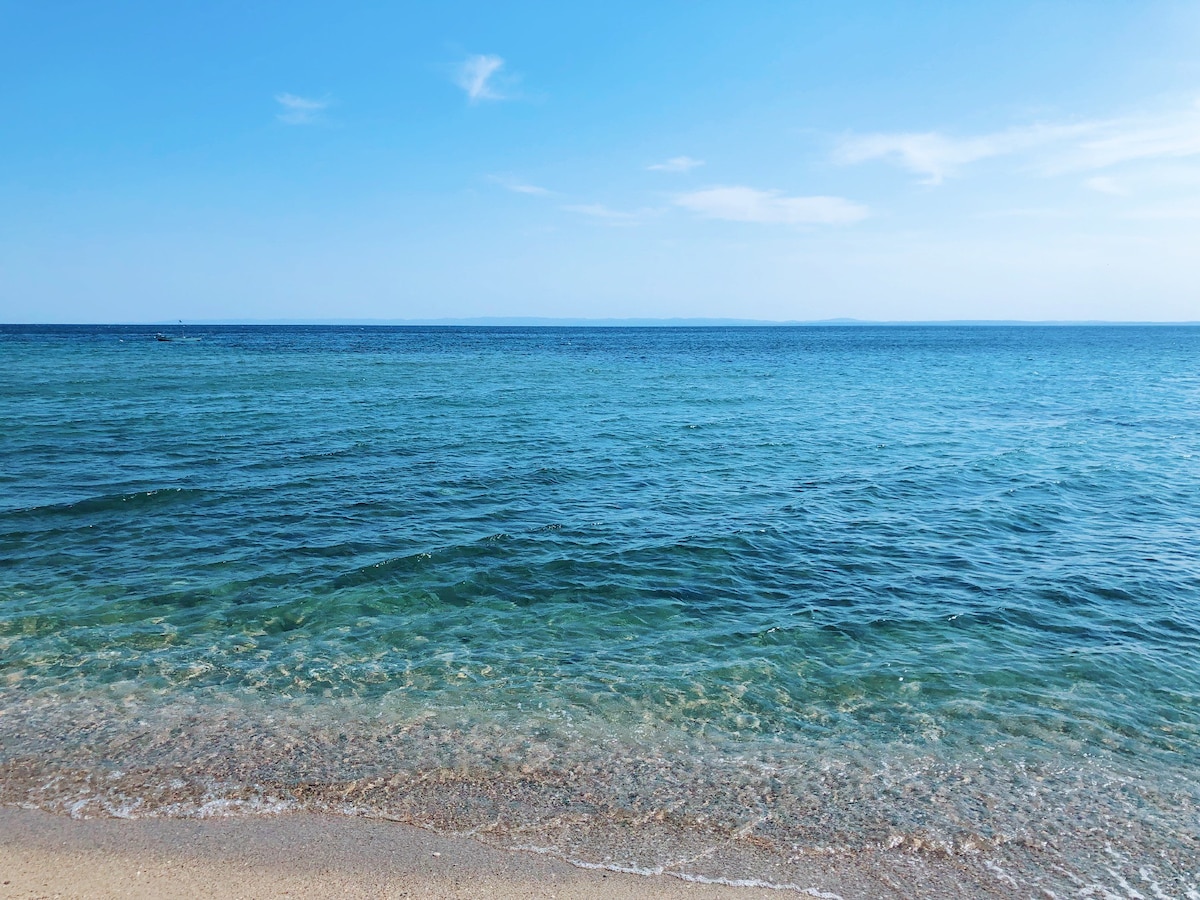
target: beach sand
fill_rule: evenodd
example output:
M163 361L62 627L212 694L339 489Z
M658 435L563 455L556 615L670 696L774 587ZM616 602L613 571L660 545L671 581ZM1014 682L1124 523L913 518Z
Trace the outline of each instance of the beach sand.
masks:
M0 807L0 898L263 898L267 897L346 898L686 898L690 899L780 897L775 890L689 883L669 876L645 876L580 869L549 856L491 849L470 838L446 836L403 824L315 814L199 819L77 820L33 810Z

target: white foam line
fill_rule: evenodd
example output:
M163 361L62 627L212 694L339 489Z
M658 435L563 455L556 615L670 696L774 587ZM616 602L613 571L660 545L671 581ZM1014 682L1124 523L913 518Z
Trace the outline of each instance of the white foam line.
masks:
M1176 900L1162 890L1160 883L1153 877L1153 875L1148 868L1144 866L1139 868L1139 875L1143 881L1148 882L1148 888L1151 892L1156 900Z
M1101 896L1106 900L1127 900L1119 895L1114 893L1105 886L1100 884L1091 884L1086 886L1079 891L1080 898L1089 898L1097 895Z
M1019 887L1017 881L1000 867L997 863L989 859L984 861L985 867L993 873L997 879L1012 886L1015 889Z
M688 882L736 887L766 888L766 889L798 892L822 900L844 900L841 895L831 892L826 892L810 887L805 887L791 883L781 884L758 879L728 879L712 878L684 873L667 872L665 874Z
M631 867L589 862L572 858L561 853L557 848L528 845L517 845L507 848L514 851L530 852L557 857L577 868L643 876L662 875L692 883L733 887L759 888L800 893L822 900L845 900L841 895L791 883L776 883L758 879L734 879L714 878L675 871L670 871L661 866L651 868Z

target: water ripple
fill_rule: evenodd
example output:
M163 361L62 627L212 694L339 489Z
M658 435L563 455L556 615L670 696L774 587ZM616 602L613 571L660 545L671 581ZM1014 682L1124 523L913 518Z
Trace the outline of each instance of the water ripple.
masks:
M0 763L4 796L26 802L168 811L292 803L355 809L432 825L538 836L575 859L654 867L665 860L613 836L639 823L678 850L714 828L740 849L698 876L788 882L785 860L818 852L986 856L1028 886L1061 890L1054 866L1097 880L1117 865L1098 840L1135 866L1152 855L1183 884L1196 847L1200 682L1200 328L534 330L218 328L194 344L162 345L124 329L1 329L0 344L8 372L0 398ZM104 780L113 759L128 759L130 772Z

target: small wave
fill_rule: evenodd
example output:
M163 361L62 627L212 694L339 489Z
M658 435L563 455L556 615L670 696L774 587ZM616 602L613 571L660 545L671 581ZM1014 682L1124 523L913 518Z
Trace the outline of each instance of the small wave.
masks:
M38 505L13 509L0 514L4 517L58 515L72 515L134 510L138 511L157 506L205 496L206 490L191 488L160 488L146 491L106 494L65 502Z
M753 878L731 878L711 877L673 870L670 864L652 867L623 866L609 863L595 863L577 859L563 853L556 848L530 845L517 845L506 848L512 851L535 853L555 857L580 869L604 871L641 876L667 876L691 883L744 888L757 888L800 893L823 900L845 900L841 895L791 883L779 883Z
M390 558L359 567L334 579L331 588L338 589L367 585L391 580L402 575L413 572L428 564L433 558L429 552L420 552Z

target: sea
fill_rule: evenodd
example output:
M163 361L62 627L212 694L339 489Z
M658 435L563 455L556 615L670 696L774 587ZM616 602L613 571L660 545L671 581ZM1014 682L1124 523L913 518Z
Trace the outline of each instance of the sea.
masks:
M301 810L393 820L594 867L843 898L928 896L1200 898L1200 326L942 326L676 328L251 326L177 327L164 342L141 326L0 326L0 802L85 817L275 816Z

